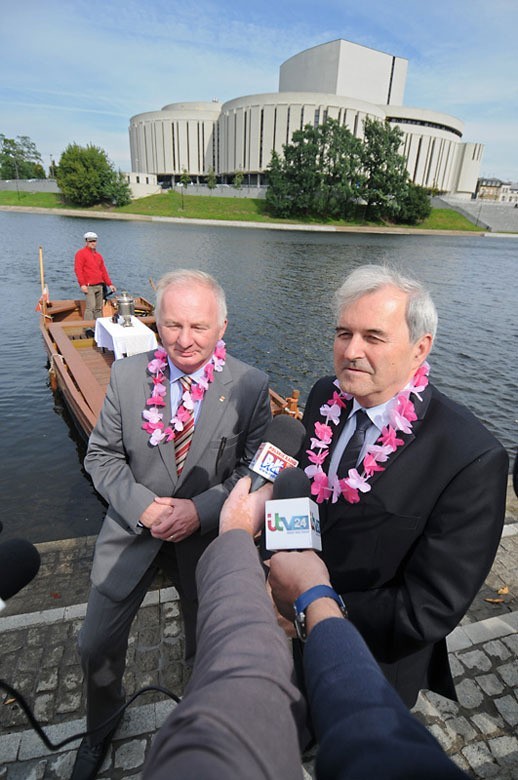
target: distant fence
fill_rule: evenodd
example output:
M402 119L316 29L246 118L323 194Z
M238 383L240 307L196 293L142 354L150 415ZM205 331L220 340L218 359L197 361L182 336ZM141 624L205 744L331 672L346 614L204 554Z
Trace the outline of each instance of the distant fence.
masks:
M186 194L195 195L242 198L264 198L268 186L250 186L242 185L239 189L227 184L218 184L215 189L210 190L206 184L189 184L184 191ZM59 193L60 191L54 179L33 179L21 180L0 180L0 190L27 192L46 192ZM133 196L137 197L167 191L167 189L160 189L159 185L151 186L131 182ZM181 192L183 185L176 185L171 188L177 192ZM142 191L147 187L146 192Z
M44 192L59 193L60 191L55 180L53 179L17 179L13 180L0 180L0 190L10 191L31 192Z

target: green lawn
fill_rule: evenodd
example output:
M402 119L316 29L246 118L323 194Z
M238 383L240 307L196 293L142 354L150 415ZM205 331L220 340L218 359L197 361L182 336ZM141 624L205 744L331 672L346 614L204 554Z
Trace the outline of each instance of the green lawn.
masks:
M271 217L267 214L265 200L239 197L236 190L236 197L201 196L185 194L182 199L182 192L172 191L134 200L127 206L119 208L96 206L85 210L93 212L105 211L116 213L216 220L244 221L268 223L293 224L322 224L322 220L309 218L305 219L282 219ZM40 193L0 191L0 205L6 205L49 208L77 208L64 203L60 195L53 193ZM479 232L483 229L478 227L456 212L449 209L434 209L430 217L421 224L413 227L435 230L458 230ZM367 223L359 221L329 220L323 224L335 226L376 226L380 223Z

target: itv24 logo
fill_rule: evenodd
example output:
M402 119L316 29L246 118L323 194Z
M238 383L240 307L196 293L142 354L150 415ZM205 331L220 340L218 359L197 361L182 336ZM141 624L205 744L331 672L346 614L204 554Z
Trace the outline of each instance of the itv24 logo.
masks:
M320 534L320 526L318 518L308 514L300 515L284 516L277 512L272 513L267 513L266 521L268 530L272 532L279 531L293 532L300 531L309 531L310 529Z

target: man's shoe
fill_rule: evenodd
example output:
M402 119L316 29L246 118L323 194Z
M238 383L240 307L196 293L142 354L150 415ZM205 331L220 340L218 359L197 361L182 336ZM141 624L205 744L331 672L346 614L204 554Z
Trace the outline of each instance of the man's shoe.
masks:
M112 740L114 733L114 729L98 744L91 746L88 742L86 736L82 741L79 747L71 776L71 780L94 780L102 765Z

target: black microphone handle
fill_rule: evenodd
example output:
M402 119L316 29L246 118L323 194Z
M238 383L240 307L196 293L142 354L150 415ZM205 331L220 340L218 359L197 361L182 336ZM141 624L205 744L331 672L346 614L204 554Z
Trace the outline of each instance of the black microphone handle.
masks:
M254 492L259 489L266 484L270 483L271 484L270 480L267 479L261 475L257 474L250 470L250 475L252 479L249 493L250 492Z

